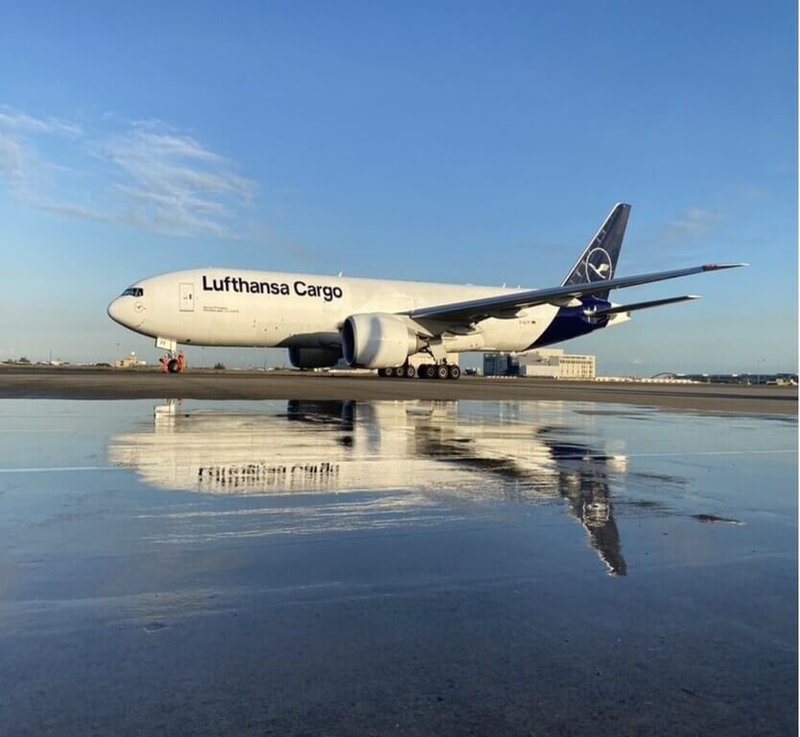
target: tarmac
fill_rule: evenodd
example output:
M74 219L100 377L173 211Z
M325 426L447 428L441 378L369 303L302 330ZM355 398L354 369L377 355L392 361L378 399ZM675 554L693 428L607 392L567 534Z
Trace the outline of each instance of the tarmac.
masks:
M4 737L82 737L86 735L385 735L637 736L657 734L744 737L798 733L797 393L795 388L662 385L599 385L517 380L404 381L352 376L195 371L175 376L146 371L34 370L0 371L0 730Z
M0 369L0 398L103 399L171 398L202 399L424 400L539 401L608 402L655 406L667 409L762 414L797 414L797 387L626 382L622 383L563 381L517 378L506 379L463 377L457 381L383 379L371 374L191 370L183 374L164 374L152 371L110 369L29 368L25 369Z

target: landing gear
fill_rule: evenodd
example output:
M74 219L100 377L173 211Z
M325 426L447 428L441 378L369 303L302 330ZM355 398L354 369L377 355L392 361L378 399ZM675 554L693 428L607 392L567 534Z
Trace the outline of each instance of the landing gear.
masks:
M392 377L410 379L419 378L423 379L458 380L462 372L458 365L448 363L448 354L441 337L425 343L420 352L428 355L430 362L417 365L410 363L408 359L400 366L379 368L377 372L379 377L386 378Z
M459 367L453 364L442 363L440 364L423 364L419 367L418 372L419 377L424 379L457 380L461 375L461 371Z
M412 364L406 364L402 366L382 368L378 369L378 376L382 378L390 378L394 377L399 378L414 379L417 375L417 370Z
M169 353L163 356L159 359L162 373L182 373L186 367L186 361L182 351L176 355Z
M186 367L186 361L183 352L178 350L178 345L176 340L163 337L157 337L155 343L156 347L167 352L159 358L162 373L182 373Z
M461 371L458 365L448 363L444 357L438 359L431 355L435 362L422 364L415 366L408 362L400 366L379 368L377 372L380 378L394 378L413 379L418 377L424 379L456 380L460 378Z
M436 378L436 371L437 367L433 364L422 364L419 369L419 377L426 379L432 379Z

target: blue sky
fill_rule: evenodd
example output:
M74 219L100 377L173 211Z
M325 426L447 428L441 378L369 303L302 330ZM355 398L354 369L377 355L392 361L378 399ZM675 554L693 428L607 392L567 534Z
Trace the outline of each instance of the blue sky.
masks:
M616 200L634 204L618 275L716 262L751 262L751 268L618 292L626 302L694 292L704 300L637 314L629 324L563 345L571 352L596 352L600 373L797 370L797 20L794 2L719 2L324 3L17 3L6 8L0 31L0 239L4 277L0 300L0 358L107 360L132 350L152 361L159 354L151 342L110 322L105 305L129 283L157 272L208 265L536 287L557 285ZM244 365L282 364L283 352L192 349L189 360Z

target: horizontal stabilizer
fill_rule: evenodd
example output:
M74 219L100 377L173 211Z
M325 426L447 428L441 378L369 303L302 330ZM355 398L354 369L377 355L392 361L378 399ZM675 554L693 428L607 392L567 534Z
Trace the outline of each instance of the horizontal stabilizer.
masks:
M609 308L594 310L585 310L585 314L588 316L600 317L620 313L624 313L666 305L691 300L699 299L698 295L686 295L675 297L643 302L633 303L626 305L613 305Z

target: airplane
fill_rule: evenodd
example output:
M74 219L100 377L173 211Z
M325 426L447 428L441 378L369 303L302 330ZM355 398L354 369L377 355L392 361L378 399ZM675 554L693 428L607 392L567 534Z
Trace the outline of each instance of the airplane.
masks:
M622 277L615 274L631 206L621 202L614 206L559 287L532 289L430 283L215 268L178 271L145 278L128 287L106 309L112 320L137 333L155 338L156 346L169 353L168 370L178 372L177 345L288 348L291 364L302 369L333 367L343 359L347 366L376 369L381 377L458 379L462 371L447 357L463 352L522 352L574 338L627 321L634 311L696 299L694 294L626 304L609 302L610 291L695 274L739 267L748 264L714 264Z

